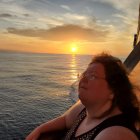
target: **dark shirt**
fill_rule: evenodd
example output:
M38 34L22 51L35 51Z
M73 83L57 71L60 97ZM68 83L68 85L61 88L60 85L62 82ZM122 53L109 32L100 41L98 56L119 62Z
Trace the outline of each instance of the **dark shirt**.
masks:
M74 124L72 128L68 131L66 135L65 140L94 140L97 135L103 130L108 127L115 126L122 126L127 128L131 130L138 138L139 139L140 139L139 134L135 128L134 126L129 119L129 117L124 114L121 114L110 117L105 120L92 129L87 132L84 133L76 137L75 136L77 130L79 126L86 116L86 109L82 110Z

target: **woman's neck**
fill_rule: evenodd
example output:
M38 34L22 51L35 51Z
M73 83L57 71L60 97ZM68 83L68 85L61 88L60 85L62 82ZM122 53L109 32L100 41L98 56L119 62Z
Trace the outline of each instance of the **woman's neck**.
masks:
M110 102L109 102L105 103L105 104L92 107L87 107L87 117L90 119L97 119L101 118L99 119L103 118L107 118L115 115L120 114L122 113L118 107L116 106L111 109L113 110L110 110L112 103ZM108 114L109 109L110 111Z

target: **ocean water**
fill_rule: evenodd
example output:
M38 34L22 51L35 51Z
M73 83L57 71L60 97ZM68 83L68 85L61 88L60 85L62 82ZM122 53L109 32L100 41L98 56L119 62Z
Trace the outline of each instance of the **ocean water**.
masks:
M92 57L93 56L87 55L71 55L49 54L42 54L20 53L16 53L0 52L0 140L24 140L27 135L32 130L38 125L51 119L58 116L64 112L77 100L77 96L75 92L74 84L77 79L77 75L82 72L86 68ZM140 79L140 74L139 76L140 69L140 65L139 63L132 74L133 78L136 83L139 83Z
M73 84L77 79L77 74L84 70L89 61L92 56L82 56L66 55L44 54L40 54L18 53L0 53L0 114L0 140L23 140L31 130L40 124L53 118L61 114L73 104L76 98L74 92Z

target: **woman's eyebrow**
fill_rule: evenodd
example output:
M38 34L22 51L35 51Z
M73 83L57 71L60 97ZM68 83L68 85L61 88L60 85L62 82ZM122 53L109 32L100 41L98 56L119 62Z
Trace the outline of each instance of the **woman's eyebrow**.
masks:
M97 75L99 73L95 70L87 70L86 73L88 73Z
M90 72L97 76L106 76L104 74L100 73L98 73L100 72L96 70L92 70L92 72Z

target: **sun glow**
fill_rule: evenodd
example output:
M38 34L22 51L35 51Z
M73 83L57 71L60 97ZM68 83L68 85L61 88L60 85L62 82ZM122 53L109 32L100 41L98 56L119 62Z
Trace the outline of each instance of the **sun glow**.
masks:
M73 47L71 48L72 52L76 52L77 50L77 48L75 47Z
M71 51L72 53L76 53L78 49L78 48L76 43L73 43L69 46L71 47Z

